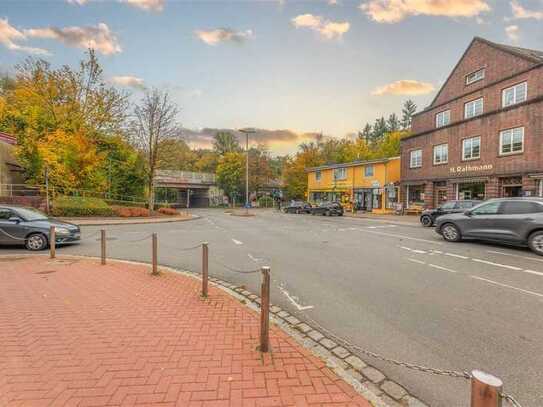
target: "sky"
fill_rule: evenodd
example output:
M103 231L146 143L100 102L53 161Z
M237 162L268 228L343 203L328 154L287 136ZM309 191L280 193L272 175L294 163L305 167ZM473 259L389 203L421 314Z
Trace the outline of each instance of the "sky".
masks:
M492 41L543 50L543 0L228 0L0 0L0 71L11 72L14 65L28 56L44 58L56 66L63 64L76 65L89 45L97 50L107 81L132 93L132 99L137 102L145 88L157 87L168 91L182 110L179 119L186 130L186 139L194 145L206 145L214 129L259 128L253 140L266 144L273 154L292 153L300 142L312 139L318 133L333 137L346 137L382 115L400 114L403 102L411 97L420 109L428 105L474 36L480 36Z

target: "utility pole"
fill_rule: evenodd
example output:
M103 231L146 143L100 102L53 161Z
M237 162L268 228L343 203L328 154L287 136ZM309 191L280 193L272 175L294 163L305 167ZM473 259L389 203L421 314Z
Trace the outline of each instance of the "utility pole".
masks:
M46 211L48 215L50 212L49 190L49 173L48 166L46 166L45 169L45 178L46 198Z
M253 134L256 133L255 129L251 128L247 128L238 130L246 135L246 190L245 211L246 215L248 214L249 202L249 134Z

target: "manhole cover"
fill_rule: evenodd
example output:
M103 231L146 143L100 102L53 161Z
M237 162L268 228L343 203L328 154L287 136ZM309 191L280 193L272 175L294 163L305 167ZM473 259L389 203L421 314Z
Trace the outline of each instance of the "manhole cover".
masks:
M45 270L43 271L37 272L34 274L49 274L54 273L57 271L55 270Z

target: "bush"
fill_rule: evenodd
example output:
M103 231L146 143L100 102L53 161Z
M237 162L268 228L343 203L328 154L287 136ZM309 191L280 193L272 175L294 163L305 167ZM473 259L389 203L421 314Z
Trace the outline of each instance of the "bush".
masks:
M114 211L104 200L97 198L64 196L60 196L54 199L51 212L53 216L75 217L84 216L114 216Z
M262 197L258 198L258 203L259 207L262 207L269 208L274 206L274 200L272 197L268 196L260 196Z
M158 209L158 211L160 214L167 215L178 215L178 211L176 209L165 207L161 207L163 208Z
M140 207L130 207L120 206L118 207L113 207L113 209L116 215L122 217L146 217L150 216L150 212L149 209Z

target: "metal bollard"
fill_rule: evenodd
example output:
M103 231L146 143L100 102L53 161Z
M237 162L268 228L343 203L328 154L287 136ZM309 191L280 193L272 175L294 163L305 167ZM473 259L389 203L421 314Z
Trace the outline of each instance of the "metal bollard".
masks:
M158 234L154 233L152 235L152 275L158 275L158 260L157 249L158 251L157 235Z
M260 351L264 353L269 352L269 322L270 300L270 267L262 267L261 270L262 274L261 293L261 316L260 339Z
M104 265L106 264L106 231L107 230L103 229L101 231L101 264Z
M202 245L202 297L207 298L208 296L208 254L209 256L208 242L203 242Z
M53 259L56 257L56 230L55 226L51 226L50 229L49 239L50 253L50 258Z
M471 388L471 407L502 407L502 399L501 394L503 386L502 380L492 375L478 370L472 371Z

